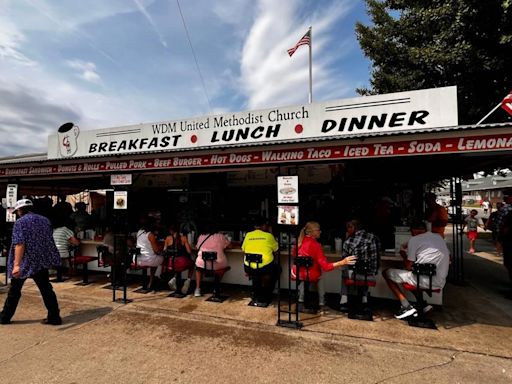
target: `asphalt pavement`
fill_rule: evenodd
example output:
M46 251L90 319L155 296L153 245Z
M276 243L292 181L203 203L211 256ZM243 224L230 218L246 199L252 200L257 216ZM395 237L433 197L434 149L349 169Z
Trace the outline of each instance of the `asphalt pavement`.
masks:
M34 284L29 280L24 288L21 302L12 324L0 326L0 383L197 383L206 382L238 383L242 382L263 383L287 382L304 383L406 383L417 382L440 383L512 383L512 302L502 295L511 285L490 240L482 238L477 240L477 254L464 254L466 281L462 284L447 283L443 306L435 308L431 317L437 323L438 330L413 328L392 316L397 304L389 300L373 300L374 322L352 320L335 310L336 297L327 297L333 308L321 314L302 316L303 330L276 327L276 301L268 308L249 307L250 293L243 287L225 287L230 298L222 304L207 302L206 297L177 299L167 297L168 292L135 294L136 283L130 287L129 296L134 301L128 304L112 303L111 291L103 288L107 282L105 275L93 275L89 286L76 286L79 277L54 286L60 302L64 322L60 327L40 324L45 315L43 303ZM0 288L0 303L5 299L6 288Z

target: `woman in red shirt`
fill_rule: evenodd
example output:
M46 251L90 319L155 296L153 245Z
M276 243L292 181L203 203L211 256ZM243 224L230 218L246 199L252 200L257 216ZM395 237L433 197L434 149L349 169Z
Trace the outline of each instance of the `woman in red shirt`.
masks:
M346 265L354 265L356 261L355 256L349 256L342 260L332 263L328 262L324 253L321 245L317 240L320 236L321 232L319 223L311 221L306 223L300 232L298 242L298 257L305 256L310 256L313 260L313 265L309 268L308 281L311 283L317 283L319 298L319 305L324 307L325 303L324 295L325 291L324 284L321 278L323 272L331 271L336 268L340 268ZM299 286L299 302L304 302L304 287L302 283ZM300 268L300 280L305 281L307 276L305 268ZM296 266L292 266L292 278L296 280ZM295 249L293 253L296 254Z

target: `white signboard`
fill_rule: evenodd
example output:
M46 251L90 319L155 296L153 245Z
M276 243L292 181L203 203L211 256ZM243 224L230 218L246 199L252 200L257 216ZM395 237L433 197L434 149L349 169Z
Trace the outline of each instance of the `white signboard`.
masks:
M112 186L117 185L131 185L132 183L132 174L113 174L115 175L111 175L111 184Z
M215 147L220 148L267 143L289 142L318 139L337 139L358 137L369 134L373 135L410 132L420 129L451 127L458 125L456 87L449 87L403 92L284 107L200 117L183 120L166 121L95 130L80 130L71 123L64 124L59 128L59 132L49 137L48 146L48 159L101 156L143 152L151 152ZM129 165L131 169L136 169L137 161Z
M298 225L299 221L299 206L290 206L278 205L278 219L277 217L278 224L285 225Z
M128 194L127 191L114 191L114 209L127 209L127 198Z
M277 176L278 200L278 204L289 203L299 203L298 188L298 176Z
M9 184L7 185L6 194L6 207L7 205L6 214L6 222L15 222L16 220L16 215L14 211L14 209L17 199L17 184Z

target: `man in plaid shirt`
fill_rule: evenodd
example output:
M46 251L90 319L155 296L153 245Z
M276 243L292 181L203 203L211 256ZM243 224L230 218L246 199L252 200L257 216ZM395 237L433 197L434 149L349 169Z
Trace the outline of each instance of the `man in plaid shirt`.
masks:
M347 229L346 238L342 248L342 259L351 255L356 256L358 260L364 260L367 264L369 268L367 280L373 280L378 271L380 263L380 251L381 247L379 238L373 234L366 231L362 228L361 223L354 219L347 222L346 229ZM348 304L348 287L342 283L341 292L340 311L345 312L349 311ZM363 303L367 303L368 291L368 287L361 287L363 291L362 299ZM343 273L344 277L350 277L353 271L344 269ZM355 278L365 280L363 275L358 275Z

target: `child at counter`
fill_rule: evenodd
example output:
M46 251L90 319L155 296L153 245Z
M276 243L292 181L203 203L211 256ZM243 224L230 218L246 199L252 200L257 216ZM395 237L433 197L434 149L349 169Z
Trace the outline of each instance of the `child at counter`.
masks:
M201 283L204 272L206 268L205 263L202 257L203 252L217 252L217 260L213 262L213 268L215 271L225 269L228 265L227 259L224 250L230 246L231 242L226 238L224 234L220 233L215 223L213 222L208 222L201 231L201 234L197 241L196 248L198 251L198 256L196 260L196 288L194 294L195 298L202 296L201 289Z
M169 235L165 238L164 245L164 252L166 251L173 250L176 255L174 261L174 268L180 272L175 272L173 269L172 260L170 257L167 263L167 268L175 275L169 280L168 284L171 290L175 291L177 290L176 273L181 273L184 270L188 270L188 276L181 288L181 293L185 295L188 293L194 269L194 264L191 258L192 250L191 246L186 236L178 232L177 226L172 224L168 227Z

